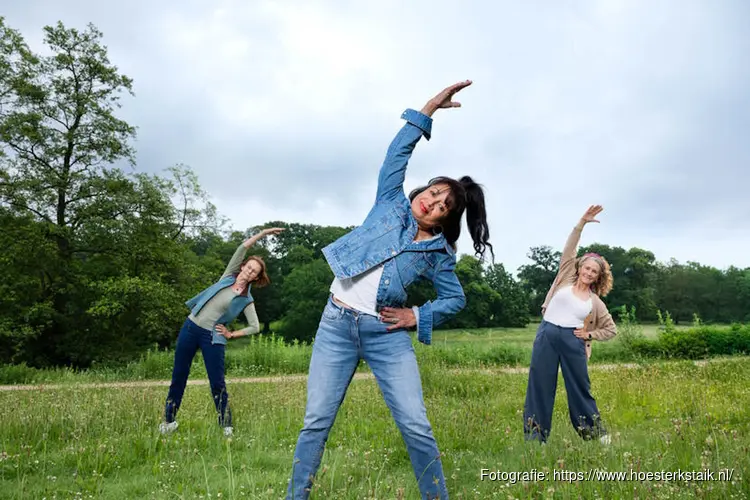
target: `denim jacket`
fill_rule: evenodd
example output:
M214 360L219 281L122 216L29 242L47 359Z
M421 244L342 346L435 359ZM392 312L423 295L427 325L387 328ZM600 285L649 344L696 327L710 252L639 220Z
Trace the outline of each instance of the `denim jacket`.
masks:
M191 313L196 316L207 302L221 290L234 284L236 279L235 275L229 275L224 277L217 282L207 288L194 297L184 303L191 309ZM216 325L222 324L225 325L236 319L239 314L245 309L245 307L254 301L248 286L247 294L243 296L239 295L232 299L227 309L217 321ZM223 336L218 334L214 328L212 332L212 344L227 344L227 339Z
M361 225L324 248L323 253L335 276L341 279L351 278L385 262L377 296L377 310L387 307L403 307L407 299L406 288L419 279L432 281L437 293L436 300L427 302L418 308L418 341L430 345L433 328L451 318L465 306L465 295L455 272L456 254L442 234L433 239L415 242L418 226L411 210L411 204L403 189L406 168L410 157L417 143L423 135L429 140L431 135L432 118L408 108L402 115L407 122L392 141L380 171L375 204Z

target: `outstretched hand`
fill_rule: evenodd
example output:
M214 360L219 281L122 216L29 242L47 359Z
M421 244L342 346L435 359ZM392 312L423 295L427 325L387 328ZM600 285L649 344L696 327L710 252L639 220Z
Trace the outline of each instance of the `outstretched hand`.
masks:
M461 107L461 103L459 102L452 101L453 96L458 92L472 84L472 80L466 80L452 85L446 88L426 103L421 112L430 117L437 109L448 108Z
M602 205L591 205L587 210L581 218L581 222L584 224L592 222L599 223L600 221L595 218L597 215L603 211Z
M263 237L271 235L276 235L280 233L286 229L284 228L266 228L268 229L263 229L259 234L260 237Z
M416 326L416 318L412 309L410 308L399 308L383 307L380 312L380 320L386 323L392 323L392 326L387 327L388 332L398 329L408 328Z
M276 235L285 230L285 228L266 228L261 231L253 236L244 241L243 244L246 248L253 246L256 242L265 237L271 235Z

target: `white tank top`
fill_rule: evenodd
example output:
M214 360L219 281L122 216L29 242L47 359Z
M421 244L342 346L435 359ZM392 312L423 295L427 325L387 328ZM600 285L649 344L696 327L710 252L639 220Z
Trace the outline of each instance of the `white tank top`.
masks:
M383 263L354 278L342 279L335 278L331 285L330 290L334 297L353 309L363 313L378 317L379 315L376 310L377 302L377 295L384 268Z
M561 327L583 328L586 316L592 311L592 300L590 296L587 300L582 300L574 294L572 285L562 288L553 296L545 311L543 318L546 321Z

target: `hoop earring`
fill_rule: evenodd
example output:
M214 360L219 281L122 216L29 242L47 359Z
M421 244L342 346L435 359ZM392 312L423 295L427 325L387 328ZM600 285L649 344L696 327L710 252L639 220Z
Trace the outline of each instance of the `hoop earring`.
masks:
M442 225L437 225L433 227L433 234L436 235L441 234L443 233L443 229ZM437 229L437 228L440 228L438 232Z

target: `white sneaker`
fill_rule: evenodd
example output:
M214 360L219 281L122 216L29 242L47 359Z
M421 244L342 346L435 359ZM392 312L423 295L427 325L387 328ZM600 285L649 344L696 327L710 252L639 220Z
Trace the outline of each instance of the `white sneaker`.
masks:
M608 434L607 434L600 437L600 442L605 445L609 445L611 442L611 436Z
M177 429L178 425L178 421L174 421L170 423L164 422L160 423L159 427L159 431L163 434L166 434L174 432Z
M224 435L227 437L231 437L233 434L233 427L229 426L228 427L224 427Z

